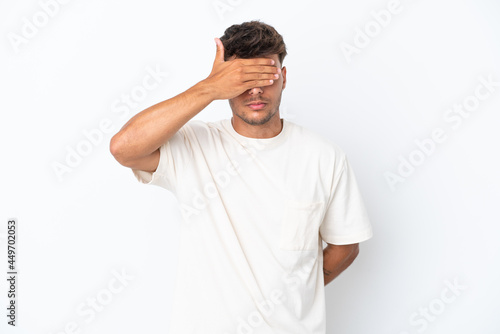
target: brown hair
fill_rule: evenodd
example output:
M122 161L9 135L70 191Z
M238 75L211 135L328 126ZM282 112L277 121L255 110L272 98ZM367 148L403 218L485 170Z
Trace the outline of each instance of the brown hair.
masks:
M223 36L220 39L224 46L224 60L226 61L234 55L239 58L245 58L243 59L262 57L277 54L282 67L284 58L287 54L286 47L282 37L273 27L258 20L254 20L237 25L233 25L226 29Z

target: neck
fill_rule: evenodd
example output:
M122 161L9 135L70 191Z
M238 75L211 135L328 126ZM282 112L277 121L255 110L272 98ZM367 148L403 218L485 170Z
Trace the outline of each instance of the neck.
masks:
M248 123L244 121L238 117L234 117L234 114L231 119L231 123L235 131L241 135L246 137L253 138L271 138L276 136L282 131L283 125L283 120L279 118L279 113L275 113L277 114L267 122L263 124L259 125L253 125Z

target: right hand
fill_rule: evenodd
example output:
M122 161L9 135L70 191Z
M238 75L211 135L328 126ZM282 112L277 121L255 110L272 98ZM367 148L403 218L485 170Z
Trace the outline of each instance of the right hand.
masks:
M224 61L224 47L219 38L216 38L217 50L211 73L204 81L210 85L215 100L224 99L231 99L254 87L260 87L272 85L274 81L270 80L278 80L281 72L281 69L274 65L274 60L267 58L237 59L233 59L229 61ZM278 73L278 77L273 76Z

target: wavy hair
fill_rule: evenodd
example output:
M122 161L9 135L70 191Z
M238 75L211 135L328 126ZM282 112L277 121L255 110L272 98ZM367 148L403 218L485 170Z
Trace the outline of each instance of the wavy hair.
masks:
M268 56L273 54L277 54L282 67L284 58L287 54L286 47L283 38L273 27L258 20L254 20L238 24L232 25L225 30L224 34L220 39L224 46L224 60L226 61L234 55L239 58L247 59Z

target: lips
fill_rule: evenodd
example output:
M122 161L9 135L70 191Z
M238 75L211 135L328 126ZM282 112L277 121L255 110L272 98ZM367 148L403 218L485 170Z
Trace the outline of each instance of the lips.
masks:
M246 105L253 110L258 110L263 109L266 105L267 104L261 101L256 101Z

